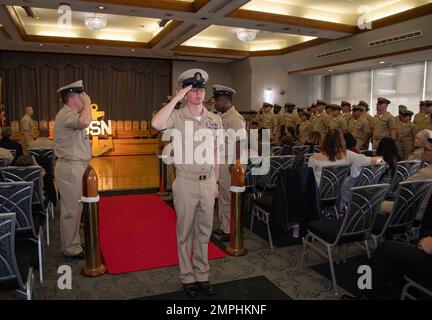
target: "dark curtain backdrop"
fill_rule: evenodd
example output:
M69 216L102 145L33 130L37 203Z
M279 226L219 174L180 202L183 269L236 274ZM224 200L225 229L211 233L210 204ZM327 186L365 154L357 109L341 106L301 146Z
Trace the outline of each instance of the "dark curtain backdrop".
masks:
M34 107L34 120L53 120L61 105L59 95L55 92L58 88L78 80L83 79L85 90L91 98L92 102L98 104L100 111L105 111L105 119L120 120L147 120L151 118L152 112L159 109L169 93L170 89L171 62L167 60L129 58L76 55L4 52L0 54L0 77L2 81L3 104L5 105L7 122L21 119L24 106L29 105Z

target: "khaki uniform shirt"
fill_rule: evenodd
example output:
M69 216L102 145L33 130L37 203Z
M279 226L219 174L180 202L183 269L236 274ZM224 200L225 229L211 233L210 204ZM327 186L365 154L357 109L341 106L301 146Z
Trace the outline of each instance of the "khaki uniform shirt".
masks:
M369 128L371 132L372 131L374 127L374 117L373 117L368 113L363 113L364 118L365 117L369 124Z
M306 144L304 143L308 142L310 132L312 132L312 125L310 121L311 120L307 120L303 122L300 122L299 127L299 140L301 144Z
M399 122L396 126L397 133L397 137L398 141L402 142L406 140L413 142L414 138L417 133L417 128L415 124L411 122L407 122L405 123L401 121L399 121Z
M231 129L236 132L239 130L245 130L246 126L245 120L241 114L237 112L237 111L233 105L229 110L221 115L222 125L225 130ZM234 159L228 159L228 137L225 137L225 160L230 160L230 162L225 161L225 164L232 164ZM240 137L236 135L236 141L240 141ZM246 130L244 133L244 139L246 139ZM235 151L235 145L234 147L234 153Z
M203 112L200 121L190 113L189 108L186 106L179 110L173 110L168 119L166 125L166 129L170 129L174 128L180 131L182 139L181 147L182 149L182 163L174 163L177 175L202 175L211 173L216 165L209 163L199 164L195 162L193 153L191 156L191 163L186 163L185 143L187 138L193 141L193 151L195 152L196 148L209 138L204 137L199 141L194 141L194 135L197 130L202 129L210 129L212 132L206 132L214 137L215 148L216 150L217 136L219 133L218 129L223 129L222 121L219 115L210 112L203 108ZM186 132L186 124L189 120L192 125L193 130L190 132Z
M342 113L341 116L345 119L347 124L349 125L350 121L352 118L352 114L349 112L345 113Z
M54 134L54 152L59 159L75 161L90 161L92 157L92 151L88 136L85 129L80 129L79 124L79 118L80 114L65 104L62 109L57 114L55 119Z
M360 142L365 143L369 136L370 129L369 127L369 123L365 117L361 117L357 120L353 118L352 118L349 124L349 130L352 135Z
M390 113L386 111L382 114L378 115L378 114L374 116L374 121L373 138L377 139L381 139L384 137L389 137L391 134L391 130L396 128L394 118Z
M286 128L291 127L295 129L297 128L297 127L300 123L300 119L296 111L291 113L285 113L283 116L281 125L284 125Z
M321 139L323 139L325 135L330 128L331 120L329 116L324 112L320 114L316 114L314 118L312 129L312 130L320 133L321 135Z
M345 119L345 118L340 115L336 117L331 117L331 122L330 127L333 129L338 129L342 131L344 133L348 131L348 125Z
M425 129L432 130L432 118L430 114L427 114L423 112L419 112L419 113L415 115L414 120L414 124L416 124L418 131L424 130Z
M34 124L32 119L29 115L25 114L22 118L20 122L21 140L23 144L27 145L33 140Z
M277 117L273 114L275 113L269 112L271 113L264 113L257 115L256 121L257 120L259 124L260 129L261 128L264 128L273 130L275 128L278 126L278 122Z
M33 141L29 144L29 149L53 149L54 147L53 143L49 138L45 137L41 137Z

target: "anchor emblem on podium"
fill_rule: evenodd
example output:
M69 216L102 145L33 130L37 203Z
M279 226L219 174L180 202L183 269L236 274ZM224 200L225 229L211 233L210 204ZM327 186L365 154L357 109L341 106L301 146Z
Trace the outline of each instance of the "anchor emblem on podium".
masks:
M105 133L109 135L113 134L112 133L111 126L111 121L108 121L108 126L103 119L105 115L105 111L98 111L98 104L91 104L92 116L92 121L87 131L88 133L92 135L92 154L95 158L113 149L114 145L113 146L113 141L111 136L108 137L108 139L99 140L99 135L104 135Z

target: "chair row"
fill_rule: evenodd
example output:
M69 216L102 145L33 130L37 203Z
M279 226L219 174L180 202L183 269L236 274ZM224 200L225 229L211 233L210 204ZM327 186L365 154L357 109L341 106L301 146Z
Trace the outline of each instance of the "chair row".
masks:
M409 241L413 237L412 229L416 216L421 215L425 207L421 206L426 196L430 194L432 187L432 179L418 181L405 181L400 183L397 188L396 199L392 209L388 215L379 214L380 207L390 188L389 184L370 185L351 188L352 196L348 209L343 219L339 220L323 219L311 222L307 227L307 233L303 240L303 259L305 259L308 248L320 255L327 257L330 267L333 287L337 295L337 286L333 252L337 247L339 251L339 262L343 245L347 251L348 244L362 242L370 259L369 241L372 240L376 249L381 239L398 235L403 235L402 239ZM324 245L326 251L324 252L318 248L318 243Z
M250 225L252 230L255 218L265 223L267 227L270 246L271 250L273 250L272 238L270 228L270 211L271 205L267 203L272 201L272 197L267 195L275 190L279 175L283 169L291 168L295 160L295 156L272 156L270 159L270 167L266 175L253 175L252 170L261 166L262 158L256 159L252 158L246 169L246 182L247 186L246 201L246 209L248 213L252 209L251 221ZM322 213L332 211L338 220L339 218L338 211L336 205L341 193L342 187L350 171L350 166L331 166L323 168L320 182L318 190ZM418 161L402 161L399 162L393 179L387 190L386 198L394 199L398 185L422 167L422 163ZM368 166L363 168L357 186L363 186L377 184L381 176L385 170L385 165L378 165L376 166Z
M16 238L16 225L20 223L16 218L16 215L13 211L8 213L0 213L0 288L4 290L16 290L27 297L27 300L31 300L33 295L34 281L34 264L33 260L37 260L33 251L28 249L29 244L24 241L20 237Z

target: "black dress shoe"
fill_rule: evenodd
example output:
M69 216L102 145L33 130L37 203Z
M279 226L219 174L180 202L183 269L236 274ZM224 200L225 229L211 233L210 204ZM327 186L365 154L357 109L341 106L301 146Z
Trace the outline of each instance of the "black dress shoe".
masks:
M229 242L230 240L230 234L226 234L224 233L220 238L221 241L225 242Z
M63 255L65 259L70 260L84 260L85 258L85 253L84 251L80 251L82 252L77 255L69 256L67 255Z
M198 291L197 287L195 283L190 283L186 284L183 284L183 290L189 297L194 298L197 296L198 292Z
M197 286L199 291L206 295L211 296L216 294L216 293L213 286L210 282L206 281L204 282L196 282Z
M224 234L223 230L219 229L217 229L213 231L213 235L214 234L218 236L222 236Z

